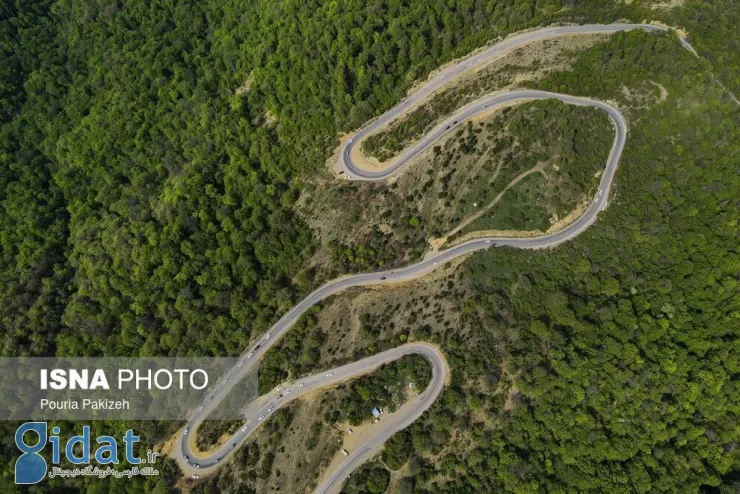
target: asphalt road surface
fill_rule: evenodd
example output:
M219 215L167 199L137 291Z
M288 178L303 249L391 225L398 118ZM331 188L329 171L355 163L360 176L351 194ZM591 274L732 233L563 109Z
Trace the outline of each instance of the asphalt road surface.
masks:
M381 171L368 171L355 166L351 159L352 146L361 144L362 140L409 110L416 103L465 72L475 70L503 54L533 41L575 34L606 33L636 29L652 31L666 29L658 26L638 24L612 24L546 28L514 36L443 69L405 100L361 129L341 147L338 165L347 178L354 180L382 180L390 176L456 126L479 114L492 111L495 107L528 100L557 99L569 104L593 106L606 112L615 126L615 138L594 199L580 217L557 233L528 238L488 237L471 240L437 253L404 268L342 277L321 286L288 311L275 325L241 356L238 365L231 369L211 391L202 406L190 416L186 428L188 432L180 435L173 455L185 474L206 474L214 471L245 442L254 430L279 408L307 393L372 371L405 355L416 354L424 356L430 362L433 377L429 385L417 399L419 405L403 416L378 428L378 434L360 449L350 453L338 469L319 482L316 492L338 492L349 474L377 452L388 437L411 424L435 401L443 387L448 369L443 356L435 347L422 344L405 345L341 367L298 380L259 398L245 408L245 424L223 446L201 458L190 447L190 440L197 427L241 379L258 368L260 359L310 307L347 288L395 283L418 278L459 257L495 246L505 246L524 249L536 249L556 246L577 236L595 221L599 212L606 208L609 192L626 139L627 127L624 117L618 109L602 101L542 91L524 90L486 96L458 110L394 159ZM693 53L691 46L682 38L681 43Z

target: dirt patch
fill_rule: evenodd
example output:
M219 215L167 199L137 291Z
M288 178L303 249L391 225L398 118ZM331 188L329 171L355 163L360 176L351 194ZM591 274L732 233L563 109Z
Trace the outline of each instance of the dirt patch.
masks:
M520 392L516 385L517 384L512 384L509 389L506 401L504 405L504 410L509 411L513 410L515 406L516 400L520 396Z
M686 2L686 0L668 0L664 1L650 3L649 6L650 8L656 10L668 10L683 6ZM626 3L633 3L630 1Z
M250 75L245 79L244 83L235 90L235 95L240 95L248 93L252 86L254 82L254 78L252 74L250 72Z
M264 114L265 121L265 125L269 127L273 126L278 121L278 117L272 112L270 110L266 110Z

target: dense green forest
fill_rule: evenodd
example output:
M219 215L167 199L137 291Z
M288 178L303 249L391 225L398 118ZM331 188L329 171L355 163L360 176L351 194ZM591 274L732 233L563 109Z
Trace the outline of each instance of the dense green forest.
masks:
M291 2L163 2L43 0L0 4L0 309L1 355L235 355L318 280L298 275L317 242L292 212L304 175L321 167L338 135L392 105L415 81L440 64L508 32L558 20L595 21L650 17L644 5L603 0L483 0ZM737 470L735 388L737 373L738 255L737 112L717 83L739 93L738 7L732 0L689 1L681 8L654 15L688 28L704 61L693 60L668 36L626 35L586 53L572 73L553 74L541 87L607 97L632 77L659 79L671 93L668 103L635 121L619 182L618 205L584 239L546 256L499 251L476 257L474 273L492 327L505 323L518 331L509 349L525 397L504 427L487 438L465 476L458 457L421 470L449 469L456 479L433 490L641 490L651 482L661 491L732 483ZM0 425L3 477L9 484L17 451L10 440L15 424ZM162 479L125 484L127 489L166 491L175 474L169 463ZM55 481L57 485L81 490L116 489L121 481ZM136 424L150 442L162 437L172 424ZM98 424L99 430L121 429L123 424Z

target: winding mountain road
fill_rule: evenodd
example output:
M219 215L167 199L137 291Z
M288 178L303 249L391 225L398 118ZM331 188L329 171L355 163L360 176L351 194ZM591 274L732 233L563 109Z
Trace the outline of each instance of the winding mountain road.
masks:
M423 355L432 367L432 378L427 388L416 398L418 404L394 420L381 423L376 435L361 448L349 454L339 467L319 480L316 492L338 492L347 476L382 447L383 442L394 433L408 426L433 404L443 388L449 372L445 358L436 347L420 343L404 345L335 369L298 380L257 399L246 407L244 425L219 448L203 456L194 450L192 438L200 422L206 419L233 387L244 377L258 368L260 359L309 308L335 294L349 288L396 283L416 279L459 257L496 246L532 249L554 247L577 236L596 221L598 213L606 208L610 189L627 136L627 126L624 116L616 107L598 100L534 90L513 91L485 96L454 112L418 141L389 162L383 170L367 170L353 161L362 141L411 109L429 95L464 73L475 70L504 54L531 42L568 35L606 33L636 29L655 31L666 28L644 24L613 24L546 28L514 36L451 65L437 73L406 99L342 142L337 167L348 178L354 180L383 180L395 173L446 134L469 119L502 106L530 100L556 99L568 104L591 106L605 111L615 126L615 138L594 198L582 215L560 231L542 236L521 238L489 237L471 240L428 256L423 261L398 269L340 277L318 288L283 315L273 327L242 355L237 366L230 370L214 387L199 410L190 415L185 432L178 439L173 455L181 469L187 474L206 474L214 471L247 440L255 429L279 408L308 393L373 371L382 365L411 354ZM681 38L682 45L693 52L687 42Z

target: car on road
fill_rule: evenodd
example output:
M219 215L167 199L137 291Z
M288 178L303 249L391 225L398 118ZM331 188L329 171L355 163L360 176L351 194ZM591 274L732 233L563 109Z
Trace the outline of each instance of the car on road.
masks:
M434 261L433 264L433 265L437 265L440 263L438 261Z
M204 405L201 405L198 410L198 411L202 411L204 407L202 406Z
M250 425L246 425L242 428L242 432L246 432L249 426Z
M192 464L196 467L195 468L199 469L200 468L200 464L196 463Z
M185 454L184 459L186 462L187 463L191 462L190 461L189 457L190 456L186 455Z
M267 340L271 337L271 333L267 333L265 337L265 340Z
M232 450L236 447L236 443L232 443L231 447L229 448Z
M189 428L186 428L184 431L184 435L187 435L189 431Z
M299 388L304 386L306 384L304 383L299 383L298 382L297 387L299 387Z
M270 412L274 410L275 408L275 406L272 406L268 408L268 412Z
M386 280L386 278L387 277L384 276L380 277L380 280Z
M259 421L263 420L265 416L264 415L260 415L259 419L258 419Z
M252 357L254 352L249 352L247 356L247 358L251 358Z
M485 242L486 244L490 244L491 242L491 240L486 240Z
M215 463L219 463L220 462L222 458L220 457L216 459L215 462Z
M329 372L325 375L328 377L330 377L334 375L334 373L333 372Z
M192 479L196 479L196 480L200 478L201 477L197 474L193 474L192 477Z

